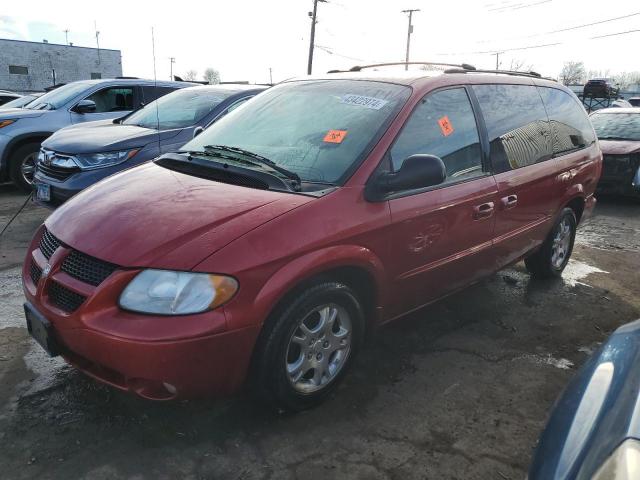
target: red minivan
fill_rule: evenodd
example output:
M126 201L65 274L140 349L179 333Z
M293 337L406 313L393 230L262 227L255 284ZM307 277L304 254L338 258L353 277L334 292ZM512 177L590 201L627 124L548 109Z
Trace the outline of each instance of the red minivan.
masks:
M336 73L284 82L266 91L220 120L175 153L113 176L84 191L52 214L32 239L23 270L27 325L32 335L52 355L58 354L92 377L123 390L156 400L230 394L246 383L265 400L292 411L309 407L323 399L345 374L368 332L522 259L533 275L559 276L571 254L577 224L593 209L602 160L594 132L582 105L567 88L533 74L485 73L466 66L435 73Z

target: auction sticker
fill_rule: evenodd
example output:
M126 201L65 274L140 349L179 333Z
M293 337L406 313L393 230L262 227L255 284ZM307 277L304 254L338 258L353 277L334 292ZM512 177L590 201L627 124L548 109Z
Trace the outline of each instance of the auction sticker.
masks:
M345 104L352 105L360 106L376 110L378 110L385 106L388 102L387 100L354 94L346 94L341 97L341 103Z
M447 136L451 135L454 131L454 129L448 117L446 115L437 120L440 127L443 136Z
M347 133L347 130L329 130L325 136L323 140L324 142L329 143L342 143Z

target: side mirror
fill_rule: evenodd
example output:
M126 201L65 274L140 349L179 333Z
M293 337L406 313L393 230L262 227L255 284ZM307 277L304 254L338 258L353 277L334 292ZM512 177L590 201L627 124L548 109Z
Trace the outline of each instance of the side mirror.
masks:
M386 172L376 177L374 181L367 185L366 194L367 199L374 201L382 200L388 193L406 190L411 190L430 187L443 183L446 178L446 169L442 159L434 155L422 154L415 154L407 158L403 163L399 171L392 173Z
M194 138L200 134L204 131L204 128L199 126L195 128L193 132L193 138Z
M94 113L96 110L96 105L94 101L86 99L79 102L73 109L74 112L81 114L90 113Z

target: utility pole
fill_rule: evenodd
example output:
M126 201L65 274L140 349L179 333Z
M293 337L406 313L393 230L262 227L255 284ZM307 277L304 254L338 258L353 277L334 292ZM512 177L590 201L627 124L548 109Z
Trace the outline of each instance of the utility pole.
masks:
M65 33L65 42L68 46L69 45L68 38L68 34L70 31L69 29L66 29L62 31Z
M499 55L505 52L497 52L493 54L491 54L496 56L496 70L499 70Z
M174 78L173 75L173 65L175 62L175 57L170 57L170 79L172 82Z
M101 63L100 49L99 42L99 37L100 33L97 29L97 23L94 19L94 26L96 42L97 47L98 59L98 63Z
M408 66L410 50L410 44L411 34L413 33L412 16L414 12L419 12L421 9L409 9L405 10L402 10L402 13L408 13L408 25L407 38L405 64L405 70L408 70Z
M269 68L270 84L273 85L272 73L272 69L270 66Z
M319 2L327 3L327 0L313 0L313 11L308 13L312 20L311 25L310 41L309 50L308 61L307 74L311 76L312 70L313 58L314 50L315 32L315 28L317 21L316 19L317 15L317 6Z

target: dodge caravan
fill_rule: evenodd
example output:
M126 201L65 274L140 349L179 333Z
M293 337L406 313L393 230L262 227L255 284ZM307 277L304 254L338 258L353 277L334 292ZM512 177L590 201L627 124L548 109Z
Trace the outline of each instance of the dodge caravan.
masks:
M577 225L588 216L596 203L593 193L600 175L602 156L587 114L571 90L535 74L487 73L463 66L440 72L391 73L354 71L282 82L221 119L175 153L112 176L76 195L50 216L32 239L23 270L26 319L31 335L52 355L58 354L89 375L116 388L154 400L230 394L246 383L261 399L290 410L306 409L322 400L343 378L369 332L522 259L534 276L560 276L571 255Z

